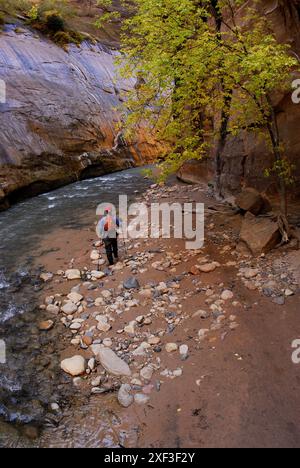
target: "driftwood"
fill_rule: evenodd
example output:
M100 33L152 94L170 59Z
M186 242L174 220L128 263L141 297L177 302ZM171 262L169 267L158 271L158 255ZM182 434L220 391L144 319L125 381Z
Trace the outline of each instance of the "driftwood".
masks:
M291 228L287 219L284 215L280 214L277 218L277 221L282 238L281 245L283 245L289 242L294 239L296 239L297 243L297 250L299 250L300 248L300 239L295 229Z

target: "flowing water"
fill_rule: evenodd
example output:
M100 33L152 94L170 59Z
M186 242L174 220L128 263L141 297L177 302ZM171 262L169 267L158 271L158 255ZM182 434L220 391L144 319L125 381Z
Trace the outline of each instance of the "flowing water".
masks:
M39 278L41 270L35 266L43 252L41 246L49 234L54 235L62 230L77 230L94 225L97 204L104 202L118 203L118 194L126 194L131 198L148 187L150 182L143 177L140 170L135 169L98 178L79 182L23 202L0 214L0 341L0 346L4 340L6 347L6 364L0 364L0 446L23 446L29 442L21 437L19 428L27 424L33 424L38 427L44 426L46 419L50 428L57 426L59 422L53 418L45 416L51 398L70 399L70 387L63 384L59 369L58 349L54 344L57 330L44 334L40 333L37 326L39 309L37 309L39 294L43 287ZM102 408L97 417L103 420L103 425L95 428L96 434L84 433L82 426L87 409L69 411L60 430L66 435L64 443L62 433L54 441L46 435L43 444L47 445L56 444L75 446L93 445L93 437L104 446L118 445L115 439L113 427L121 425L118 416ZM88 400L79 402L76 408L82 408L92 403Z

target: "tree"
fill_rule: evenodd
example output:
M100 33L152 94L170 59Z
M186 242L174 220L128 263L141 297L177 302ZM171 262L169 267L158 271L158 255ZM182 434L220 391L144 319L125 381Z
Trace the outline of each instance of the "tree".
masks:
M126 22L122 42L122 69L125 76L138 76L138 81L134 91L126 97L126 128L133 130L142 121L150 125L157 137L163 139L168 149L160 166L163 178L178 169L186 159L201 158L208 154L208 148L214 144L216 164L216 191L221 194L222 157L227 138L243 130L256 132L266 138L272 149L275 163L273 168L266 168L266 172L277 174L280 189L282 211L286 214L286 185L291 179L291 170L284 152L272 97L274 91L283 90L288 82L291 70L297 65L296 60L290 56L288 46L278 44L260 8L260 2L252 2L252 8L243 0L133 0L133 16ZM214 126L208 125L213 120Z

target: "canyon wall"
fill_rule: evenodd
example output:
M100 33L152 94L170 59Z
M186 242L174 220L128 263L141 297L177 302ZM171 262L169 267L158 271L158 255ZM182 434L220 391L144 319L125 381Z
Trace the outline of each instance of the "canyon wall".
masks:
M148 163L160 154L161 148L144 129L140 129L133 142L127 143L122 134L116 130L121 117L119 109L123 99L122 94L135 85L135 80L123 80L119 78L114 62L116 52L99 44L85 42L79 47L72 45L66 51L33 31L8 25L4 32L0 34L0 79L6 82L6 103L0 104L0 208L6 208L12 203L25 197L37 194L79 179L103 174L125 168Z

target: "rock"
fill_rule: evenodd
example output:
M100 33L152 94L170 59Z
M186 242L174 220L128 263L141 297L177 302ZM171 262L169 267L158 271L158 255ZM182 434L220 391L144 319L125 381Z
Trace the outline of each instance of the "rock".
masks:
M259 274L259 270L258 269L248 268L247 269L243 269L242 272L243 276L247 279L251 279L255 277Z
M186 359L188 355L189 351L189 347L186 345L184 344L180 346L179 349L180 356L184 359Z
M66 271L65 270L65 275L68 280L74 280L81 279L81 274L80 270L76 269L71 269Z
M209 311L199 310L194 313L193 312L192 318L200 317L200 318L204 320L209 318L211 314Z
M101 349L104 347L103 344L92 344L91 346L91 350L95 357L98 357L99 354Z
M107 316L101 315L100 315L96 317L97 323L98 321L97 328L98 330L104 332L108 332L111 328L111 326L108 320Z
M231 290L226 290L222 292L221 299L225 301L232 299L233 299L234 295Z
M137 324L137 322L136 321L132 321L124 328L124 332L130 335L134 335L135 333L135 327Z
M72 302L67 302L61 309L64 314L69 315L73 315L77 310L77 306Z
M61 363L61 369L72 376L75 377L82 375L85 371L85 359L81 356L78 355L68 359L63 360Z
M174 352L178 350L178 345L175 343L169 343L167 344L166 344L165 348L168 353L170 353Z
M137 279L133 277L131 277L129 278L123 282L123 284L124 288L128 290L133 289L139 289L140 287L140 285Z
M104 346L109 348L111 347L113 343L111 339L109 338L107 338L103 340L103 344Z
M139 405L143 405L147 404L150 400L150 397L144 394L136 394L134 397L134 399L135 403Z
M106 371L114 375L121 376L131 376L131 371L127 363L121 359L109 348L102 347L99 351L98 357L99 361Z
M58 315L60 310L61 309L57 306L50 304L49 304L46 309L47 312L52 314L54 315Z
M82 337L82 341L87 347L88 345L88 347L92 345L93 341L92 337L87 335L85 335Z
M81 294L74 292L71 293L67 296L70 301L76 304L81 301L83 300L83 296Z
M173 370L173 375L174 377L178 377L182 376L183 372L183 370L179 368L177 369L174 371Z
M213 176L210 165L209 165L208 161L204 160L198 161L200 160L187 160L179 170L177 174L178 179L186 183L191 184L203 184L203 182L211 180Z
M260 193L256 190L252 188L247 188L243 190L243 191L236 199L236 205L241 209L246 212L249 212L256 216L260 214L263 208L264 204L264 200Z
M41 322L40 321L39 328L42 332L43 331L48 331L52 329L54 325L54 322L52 320L49 320Z
M92 279L95 280L99 280L105 277L106 276L104 272L99 271L95 270L94 269L91 273Z
M76 322L75 322L71 324L70 327L71 330L80 330L82 325L80 323Z
M51 273L43 273L40 275L40 279L44 281L44 282L48 282L52 280L54 275Z
M91 358L88 362L88 367L92 372L95 368L96 363L95 358Z
M93 379L91 383L92 387L97 387L101 384L101 380L102 380L101 376L98 376L94 379Z
M152 347L151 346L149 343L143 342L139 347L132 352L132 355L135 356L145 356L146 354L146 350Z
M108 300L109 299L112 297L112 293L108 290L105 290L101 292L101 294L103 298ZM97 306L97 303L96 304Z
M149 365L141 369L140 374L140 375L144 380L149 381L150 381L153 375L154 370L153 370L152 366Z
M199 340L200 339L204 339L209 332L209 330L207 329L200 329L198 333Z
M274 248L279 244L281 240L281 236L278 224L270 219L266 218L257 218L253 215L251 213L247 213L242 224L242 227L240 235L240 242L244 243L250 250L253 255L260 255L268 252Z
M119 403L122 407L127 408L134 402L134 398L132 394L131 393L132 390L130 385L128 384L122 384L118 392L118 397L117 395L118 401Z
M95 261L98 260L99 260L100 256L99 252L97 250L93 250L90 255L91 260Z
M149 344L154 346L159 344L161 340L159 337L152 336L148 338L148 342Z
M190 269L190 273L195 276L199 275L200 273L199 268L196 266L192 266Z
M290 290L291 289L286 289L285 292L285 296L288 297L293 296L295 294L294 291Z
M199 270L204 273L209 273L215 271L217 267L217 265L214 261L213 263L209 263L205 264L199 266Z

